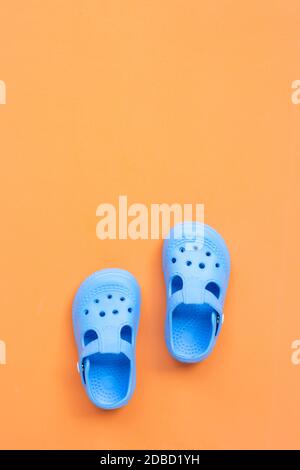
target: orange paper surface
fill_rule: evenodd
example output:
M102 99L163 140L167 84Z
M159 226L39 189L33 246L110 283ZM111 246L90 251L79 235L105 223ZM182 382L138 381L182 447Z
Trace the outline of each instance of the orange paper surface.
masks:
M7 104L0 105L1 209L0 254L1 265L0 338L6 345L6 365L0 365L0 448L166 449L299 448L300 394L300 365L292 362L292 342L300 338L300 317L298 299L300 258L299 249L300 229L299 140L300 106L292 102L292 82L300 78L300 5L297 0L209 1L188 0L142 1L55 0L35 1L0 0L0 77L7 85ZM176 362L169 355L164 341L165 295L161 262L162 240L99 240L96 236L96 207L103 202L117 204L119 195L128 195L128 203L204 203L206 221L223 235L231 252L232 270L225 307L225 324L213 353L204 363L188 366ZM128 407L110 412L100 411L88 401L76 370L77 353L73 337L71 318L71 302L81 281L93 271L111 266L129 269L136 277L142 288L141 320L137 343L137 389Z

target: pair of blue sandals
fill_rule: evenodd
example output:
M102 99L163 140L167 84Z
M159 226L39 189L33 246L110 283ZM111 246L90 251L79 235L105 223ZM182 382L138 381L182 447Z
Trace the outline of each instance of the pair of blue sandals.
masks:
M140 287L131 273L120 269L104 269L89 276L79 287L73 303L73 321L75 336L79 354L78 369L82 382L91 401L97 406L104 409L114 409L126 405L134 392L136 377L135 347L140 311ZM195 363L203 360L212 352L223 322L223 306L228 283L230 267L230 255L223 239L212 227L196 222L186 222L174 226L164 241L163 256L163 266L167 295L167 311L165 327L165 337L169 352L176 360L187 363Z

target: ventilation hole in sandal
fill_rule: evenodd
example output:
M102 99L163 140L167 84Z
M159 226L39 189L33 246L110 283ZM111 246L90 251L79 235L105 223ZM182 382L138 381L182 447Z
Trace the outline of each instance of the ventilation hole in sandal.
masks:
M172 260L171 260L173 264L176 263L176 258L173 257Z
M105 312L103 311L102 311L99 313L100 317L104 317L105 316Z
M128 325L126 325L122 327L121 332L121 338L131 344L132 340L132 328Z
M115 309L111 312L115 315L119 313L119 311Z
M110 294L108 294L107 297L108 299L112 299L112 295Z
M189 259L186 263L187 266L191 266L192 264L192 263Z
M88 345L91 342L97 339L98 337L97 332L93 330L89 330L85 332L83 340L84 344L84 346Z
M196 252L198 250L198 246L196 245L194 245L193 248Z
M183 247L181 247L180 250L181 253L184 253L185 252L185 248Z
M171 283L171 294L173 294L178 291L182 289L183 287L183 281L181 277L177 275L173 277Z
M130 313L132 312L132 308L130 306L128 309L129 314Z
M125 301L125 297L120 297L120 301L123 302Z
M94 301L95 303L99 303L99 299L95 299Z
M204 263L200 263L199 266L200 269L204 269L205 268L205 264Z
M215 265L216 268L219 268L220 266L219 262L218 264L217 262Z
M211 252L207 251L206 254L206 256L209 256L207 257L211 256Z
M89 314L89 310L87 309L85 309L84 312L85 315L88 315Z
M217 298L219 298L220 294L220 287L214 282L210 282L206 285L205 289L209 291Z

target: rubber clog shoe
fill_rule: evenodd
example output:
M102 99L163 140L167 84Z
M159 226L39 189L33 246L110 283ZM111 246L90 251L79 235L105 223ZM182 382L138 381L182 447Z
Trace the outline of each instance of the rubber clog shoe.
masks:
M118 408L127 404L131 397L135 388L136 376L135 346L140 312L140 289L136 280L129 272L119 269L106 269L92 274L82 283L77 292L73 304L73 325L79 356L78 369L89 399L97 406L104 409L111 409Z
M229 277L230 267L230 256L226 245L222 237L213 229L207 225L196 222L184 222L173 227L164 242L163 255L163 266L167 295L167 312L165 328L165 336L168 349L172 356L179 361L191 363L202 361L212 352L221 328L224 319L223 308Z

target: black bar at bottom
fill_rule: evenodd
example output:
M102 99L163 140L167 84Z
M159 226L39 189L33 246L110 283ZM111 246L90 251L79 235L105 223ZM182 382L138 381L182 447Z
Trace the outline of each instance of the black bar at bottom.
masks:
M0 467L4 468L3 464L12 462L21 463L43 463L41 462L53 463L60 462L64 463L89 464L91 469L103 466L119 466L132 469L146 467L149 465L166 465L199 466L204 469L209 468L211 463L222 464L240 463L243 467L247 464L266 463L270 464L274 461L277 464L300 463L300 452L289 450L270 450L262 451L258 450L236 451L232 450L226 451L169 450L168 451L160 450L102 450L96 451L78 450L70 451L72 450L61 451L55 450L35 451L31 450L27 451L23 450L6 450L0 451Z

